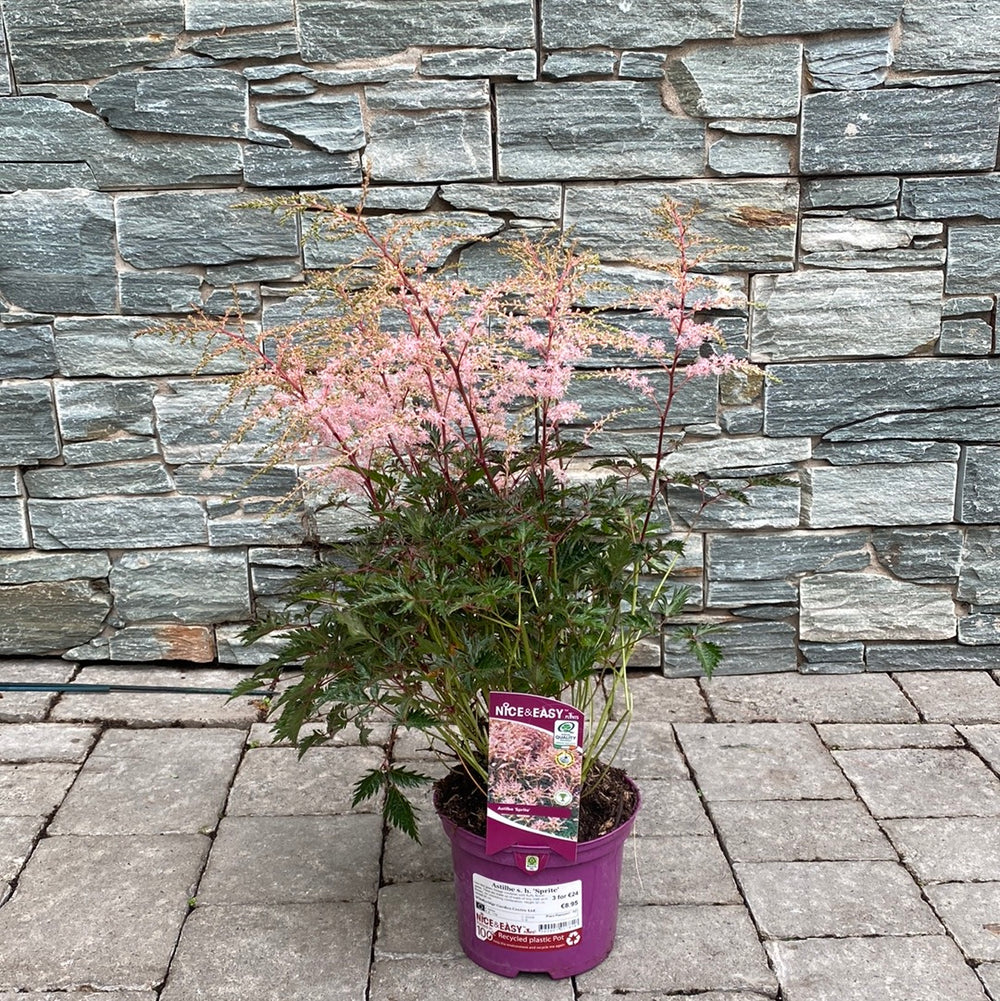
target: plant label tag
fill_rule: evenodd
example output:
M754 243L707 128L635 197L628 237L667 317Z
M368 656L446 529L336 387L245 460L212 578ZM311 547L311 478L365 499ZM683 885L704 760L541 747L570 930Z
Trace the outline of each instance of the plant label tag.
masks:
M493 854L513 845L523 848L547 848L570 861L575 861L578 838L584 715L578 709L557 700L522 693L492 692L490 696L488 791L486 834L486 853Z

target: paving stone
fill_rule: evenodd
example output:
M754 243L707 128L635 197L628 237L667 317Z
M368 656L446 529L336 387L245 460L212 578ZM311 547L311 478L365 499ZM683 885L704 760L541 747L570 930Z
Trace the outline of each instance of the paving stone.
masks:
M72 994L73 1001L157 1001L157 995L155 991L115 991L110 995L106 992L77 991ZM65 992L44 992L16 993L0 992L0 1001L66 1001L67 996Z
M411 882L452 881L453 869L451 845L433 808L431 786L425 786L412 791L410 799L416 809L419 826L420 844L414 841L394 828L390 828L385 838L382 863L382 881L387 885ZM445 769L437 764L426 768L421 763L421 769L435 777L444 774Z
M368 997L371 1001L421 1001L430 995L442 1001L460 1001L474 997L488 996L495 1001L521 1001L527 992L539 1001L573 1001L575 996L572 979L553 980L544 974L521 974L515 978L500 977L475 965L466 958L419 957L407 959L377 959L373 966Z
M331 817L225 817L220 824L198 892L198 905L273 905L338 901L375 901L378 890L382 827L382 819L374 815ZM267 860L255 873L252 879L247 878L247 859Z
M7 764L20 764L45 761L80 763L86 757L98 734L97 727L36 723L0 725L0 762Z
M976 972L985 986L991 998L995 999L1000 998L1000 963L986 963L977 967Z
M52 710L51 719L58 721L81 721L98 720L109 724L141 727L178 725L247 728L258 718L259 710L250 697L229 702L225 694L176 694L166 691L150 693L133 692L73 693L64 695ZM211 668L170 668L151 666L102 665L83 667L74 680L82 684L115 685L148 685L168 690L172 687L186 687L230 690L246 673L238 670Z
M631 725L615 757L615 764L626 771L634 779L648 778L686 780L688 776L687 768L677 746L671 724L664 722L636 722Z
M0 816L0 880L9 881L14 880L33 850L35 842L45 823L45 816Z
M769 943L767 948L774 964L781 972L783 997L790 1001L863 1001L876 997L883 1001L984 1001L982 989L954 943L945 936L895 937L824 939Z
M993 725L970 725L968 726L959 726L958 729L977 753L986 760L995 771L1000 772L1000 727Z
M886 860L896 861L896 853L863 805L853 800L818 800L772 801L763 800L754 802L713 802L710 812L728 857L735 862L787 862Z
M978 883L945 883L930 885L924 889L927 897L966 957L972 962L989 961L1000 961L1000 935L997 918L1000 913L1000 882L982 882Z
M688 780L647 778L640 781L641 808L637 816L634 831L637 837L658 837L682 835L710 836L714 833L703 804L692 782Z
M962 741L954 727L944 724L897 724L831 723L817 726L817 731L826 746L832 749L871 749L953 747L962 746Z
M244 741L243 731L228 729L187 728L175 729L160 728L136 730L108 729L89 757L50 826L50 834L103 835L207 833L214 831L224 810L230 782L238 764Z
M744 907L733 905L679 905L666 907L651 906L625 907L619 911L617 943L608 959L595 969L577 977L577 988L584 993L590 991L686 993L715 990L757 991L774 997L778 983L766 962L759 940ZM659 944L653 952L647 944L653 940Z
M695 679L667 679L658 674L634 674L630 672L628 682L633 701L632 722L704 722L710 718L704 696Z
M75 670L75 666L59 660L38 658L24 659L5 658L0 664L0 676L4 681L14 683L58 684L69 681ZM57 697L55 693L39 692L7 692L0 695L0 723L16 723L37 722L42 720Z
M997 150L998 89L992 83L978 86L928 90L913 88L815 93L804 98L800 170L806 174L857 174L896 172L911 173L993 169Z
M874 815L879 818L967 816L991 817L1000 815L1000 782L975 755L966 750L905 748L888 750L849 750L833 752L833 756Z
M888 677L810 676L791 674L753 677L717 677L703 683L703 688L715 719L724 722L806 722L819 723L831 721L900 723L917 721L917 714L895 684Z
M152 837L63 837L42 839L20 877L17 891L0 911L0 986L7 989L72 989L84 986L103 989L148 990L163 982L179 930L210 845L208 839L198 835L164 835Z
M623 905L665 905L732 904L741 902L726 859L714 838L681 836L661 837L644 836L627 842L623 861L620 900Z
M211 985L213 1001L241 1001L250 996L281 998L290 1001L353 1001L367 981L374 917L371 904L342 902L269 906L199 906L188 916L161 998L165 1001L191 1001L204 997L205 985Z
M995 818L957 817L946 818L886 820L882 825L903 861L921 884L943 882L979 882L991 880L1000 872L1000 829Z
M896 675L897 682L917 707L923 718L929 722L950 723L1000 723L1000 687L987 671L949 671L944 673L904 672Z
M78 771L78 765L64 763L38 762L18 765L0 765L0 816L46 816L52 813L63 799Z
M789 799L852 799L854 794L812 728L803 724L733 724L678 724L675 728L683 750L694 771L698 787L707 800Z
M758 928L765 939L840 938L875 935L929 935L941 932L940 923L921 897L919 889L905 869L894 861L837 861L833 862L784 862L738 863L733 868Z
M441 882L419 882L382 887L378 894L378 908L379 922L375 950L376 959L408 958L420 956L461 957L463 953L458 938L455 891L451 881Z
M253 748L245 754L231 791L227 811L230 816L272 816L345 814L351 812L351 789L365 772L380 765L383 759L382 749L354 747L315 747L300 759L294 748ZM355 808L355 812L372 813L378 808L369 800Z
M663 105L656 81L612 81L565 82L557 86L543 83L501 83L497 85L497 133L499 177L503 180L532 180L620 178L657 176L674 177L695 176L703 171L703 125L672 114ZM585 145L579 142L581 134L588 136Z

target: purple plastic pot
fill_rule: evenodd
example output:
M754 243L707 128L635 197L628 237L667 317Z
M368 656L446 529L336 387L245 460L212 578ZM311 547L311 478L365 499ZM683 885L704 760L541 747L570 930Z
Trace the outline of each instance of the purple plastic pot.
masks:
M460 828L442 815L441 820L452 847L459 936L464 952L473 962L490 971L511 978L522 972L544 972L557 979L578 975L600 964L613 948L617 919L619 884L625 842L633 826L639 802L634 812L621 826L600 838L579 844L575 863L546 850L515 845L488 857L485 839Z

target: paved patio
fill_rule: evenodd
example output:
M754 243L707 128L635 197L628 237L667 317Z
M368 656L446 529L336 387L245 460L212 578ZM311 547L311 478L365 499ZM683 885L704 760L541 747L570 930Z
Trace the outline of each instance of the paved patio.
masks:
M0 999L82 1001L238 1001L404 1001L408 999L595 999L635 993L650 1001L672 994L697 995L704 1001L1000 1001L1000 679L990 671L816 676L782 674L697 681L636 677L636 720L623 756L645 802L626 850L617 946L607 962L570 982L523 976L511 981L483 972L461 956L454 927L448 848L434 816L425 811L422 846L383 829L375 813L350 809L350 785L379 752L347 743L313 751L300 761L292 748L275 746L248 699L234 704L217 695L7 694L0 708ZM227 671L78 667L59 661L0 660L0 681L108 681L213 687L233 682ZM401 738L397 755L427 760L417 743Z

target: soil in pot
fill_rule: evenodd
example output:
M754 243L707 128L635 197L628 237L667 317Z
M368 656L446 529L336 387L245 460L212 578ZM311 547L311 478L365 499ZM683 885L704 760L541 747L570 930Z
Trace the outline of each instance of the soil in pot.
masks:
M636 788L627 780L625 772L619 768L597 764L593 768L594 779L587 782L581 795L579 838L580 843L596 839L615 829L634 814L637 804ZM434 785L434 803L438 812L461 828L481 837L486 835L486 797L462 767L455 767Z

